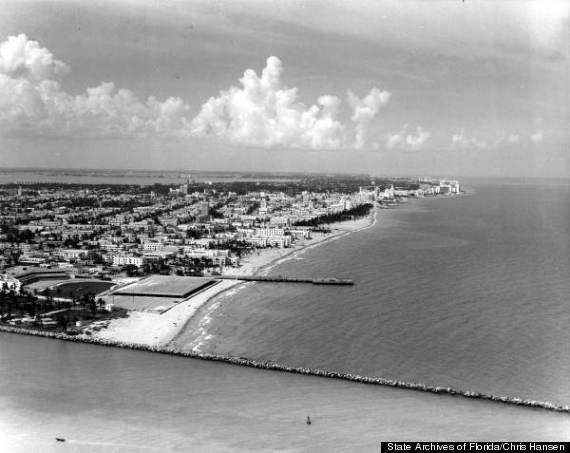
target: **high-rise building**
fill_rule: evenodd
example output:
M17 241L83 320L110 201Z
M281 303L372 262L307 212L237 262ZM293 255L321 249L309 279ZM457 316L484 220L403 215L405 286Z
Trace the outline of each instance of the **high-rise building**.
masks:
M205 201L200 204L200 217L203 218L208 218L209 216L209 202Z

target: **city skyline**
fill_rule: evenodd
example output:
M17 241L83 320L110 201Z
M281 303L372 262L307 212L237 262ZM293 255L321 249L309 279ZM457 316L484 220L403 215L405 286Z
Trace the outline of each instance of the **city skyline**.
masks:
M171 2L97 2L87 5L72 1L38 2L5 2L0 22L0 145L3 167L175 169L403 174L444 174L462 176L511 176L568 177L567 120L568 5L554 0L546 2L521 1L511 2L360 2L356 7L346 2Z

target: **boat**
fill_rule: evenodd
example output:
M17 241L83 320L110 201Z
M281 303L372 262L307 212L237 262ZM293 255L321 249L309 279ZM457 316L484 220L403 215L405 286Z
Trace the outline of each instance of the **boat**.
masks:
M60 442L64 442L67 440L64 438L56 437L56 441Z

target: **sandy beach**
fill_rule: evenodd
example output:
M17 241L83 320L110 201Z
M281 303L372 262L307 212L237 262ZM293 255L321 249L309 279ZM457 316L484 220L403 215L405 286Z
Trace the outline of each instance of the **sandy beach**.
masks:
M244 282L237 280L222 280L215 285L184 301L162 314L136 311L130 311L128 317L112 320L106 328L94 333L92 337L108 340L141 344L151 346L164 346L171 342L184 328L198 311L217 296ZM379 210L375 209L372 213L364 218L327 225L332 231L328 234L295 243L291 248L265 249L245 257L238 268L224 268L223 275L265 275L275 266L291 258L303 250L322 245L331 240L373 226L377 220Z
M107 328L93 334L93 337L109 340L142 344L147 345L162 346L166 344L183 328L185 324L203 304L216 295L239 282L232 281L220 281L215 285L191 298L180 303L171 309L161 314L149 312L130 311L128 317L112 320Z

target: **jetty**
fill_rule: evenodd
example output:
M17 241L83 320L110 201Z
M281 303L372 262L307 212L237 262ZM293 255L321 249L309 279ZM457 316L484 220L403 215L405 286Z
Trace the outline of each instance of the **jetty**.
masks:
M410 381L396 380L379 376L370 376L339 372L316 368L295 367L280 363L264 360L258 360L221 354L209 353L203 353L192 351L183 351L172 348L102 339L85 336L70 335L66 333L47 331L0 325L0 332L36 336L65 341L135 350L219 362L260 369L281 371L295 374L316 376L368 384L385 386L439 394L492 401L494 402L547 410L566 414L570 413L570 406L557 404L549 401L532 400L514 396L489 394L468 390L436 386Z
M350 279L328 278L304 278L280 276L259 276L237 275L226 275L214 277L217 279L224 279L248 281L270 282L287 283L301 283L317 285L354 285L354 281Z

